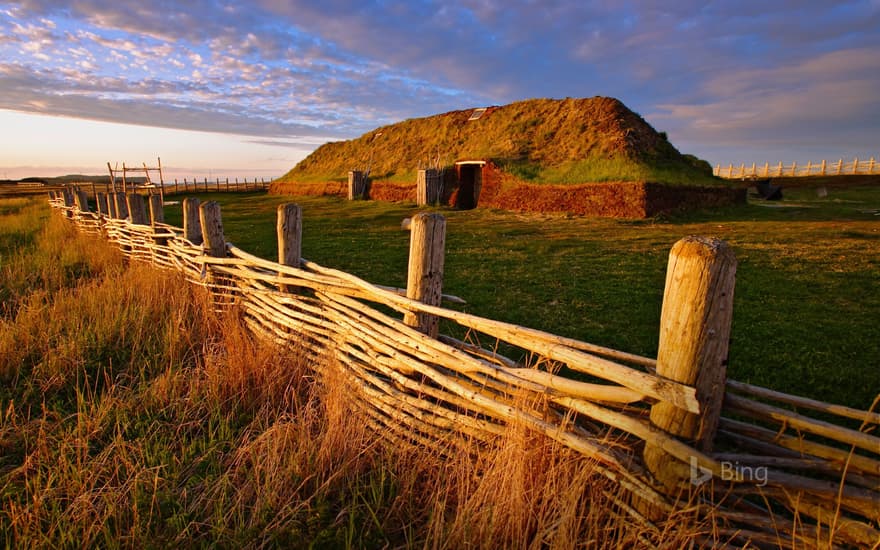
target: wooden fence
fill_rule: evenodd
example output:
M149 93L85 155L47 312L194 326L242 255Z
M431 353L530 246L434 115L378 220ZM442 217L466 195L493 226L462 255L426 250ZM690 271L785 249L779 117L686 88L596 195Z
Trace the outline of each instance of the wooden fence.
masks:
M173 182L168 182L152 184L128 183L124 190L118 182L115 188L117 192L141 191L152 194L157 194L164 198L165 195L205 192L242 192L267 191L272 181L267 181L263 178L237 178L204 178L182 178L182 180L175 178ZM65 184L64 187L70 188L74 195L80 190L86 191L91 199L95 199L100 192L106 195L112 194L114 190L113 184L84 181Z
M723 168L719 163L714 169L714 176L730 179L785 177L829 176L842 175L867 175L880 174L880 163L875 162L874 156L864 161L855 157L851 162L846 162L842 159L830 162L823 160L815 163L811 161L799 166L795 161L786 166L780 161L777 166L766 163L762 166L753 163L749 166L742 164L738 166L731 164Z
M86 232L106 237L129 258L184 273L191 282L209 288L217 308L238 307L252 332L270 340L301 347L319 365L338 364L351 391L349 395L378 435L398 444L435 444L438 439L454 443L462 436L490 443L514 419L596 461L599 472L621 486L617 506L659 536L654 523L682 510L717 518L713 535L734 544L811 546L824 539L835 545L872 546L880 542L880 438L872 434L880 424L880 414L800 397L726 379L725 371L737 260L723 241L694 237L683 239L671 250L661 321L658 357L653 359L442 307L442 282L445 221L440 214L422 213L412 218L408 289L383 287L301 258L301 210L295 204L278 207L279 263L255 257L225 241L218 203L185 198L183 229L164 224L161 199L152 196L148 206L140 195L97 197L98 212L91 212L85 194L52 193L50 203ZM439 320L449 332L467 336L457 338L439 333Z

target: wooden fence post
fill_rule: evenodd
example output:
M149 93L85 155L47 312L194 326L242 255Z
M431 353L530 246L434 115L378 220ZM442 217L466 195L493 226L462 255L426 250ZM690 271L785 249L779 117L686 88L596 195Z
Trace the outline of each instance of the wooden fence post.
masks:
M869 161L869 165L868 174L873 174L874 172L875 162L875 158L871 157Z
M116 208L115 199L115 192L109 190L106 196L108 217L113 218L118 218L118 213Z
M441 302L445 249L446 220L440 213L420 212L413 217L411 223L411 236L407 280L407 297L429 305L439 306ZM406 313L404 319L405 323L432 337L437 337L439 328L439 320L436 316L419 313Z
M782 177L783 173L783 163L784 162L780 161L778 167L777 173L777 177Z
M75 203L78 210L82 212L89 212L88 197L86 191L81 189L77 189L74 196Z
M154 226L158 223L164 223L164 207L162 197L154 194L149 196L149 207L151 224Z
M114 198L116 213L116 218L121 219L125 219L129 217L128 207L126 201L126 192L123 191L114 193Z
M224 235L221 216L221 206L215 201L209 201L199 206L199 216L201 224L203 241L206 254L215 257L226 257L227 253L225 237Z
M147 213L145 203L143 198L140 194L134 193L128 194L126 199L130 217L133 224L144 225L148 225L149 221L147 217Z
M106 215L109 213L108 211L106 199L106 193L100 192L96 192L96 210L99 215Z
M827 160L823 159L821 165L821 170L820 174L821 176L825 176L826 174L826 161Z
M184 235L186 239L196 245L202 244L202 232L200 218L200 203L199 199L190 197L183 200L183 217Z
M302 209L298 204L286 203L278 206L277 211L277 222L276 227L278 246L278 264L299 268L301 263L302 231ZM287 293L292 290L291 285L281 285L279 289Z
M278 262L286 266L299 267L301 258L302 212L301 206L293 203L286 203L278 206L277 211Z
M725 389L727 359L731 325L736 266L736 260L731 248L722 240L691 236L678 241L670 251L661 317L657 367L658 375L696 388L696 396L700 406L700 414L693 414L664 402L653 405L650 414L651 423L664 431L693 444L697 449L707 452L711 450L719 419ZM654 477L671 489L679 489L694 481L692 467L677 460L649 441L646 445L643 456L647 467Z
M769 162L765 162L764 168L763 171L763 177L765 177L765 178L769 177Z
M227 176L225 179L225 188L228 193L230 189L229 184L229 179Z
M859 161L858 157L855 157L853 163L853 169L852 174L854 175L858 174Z

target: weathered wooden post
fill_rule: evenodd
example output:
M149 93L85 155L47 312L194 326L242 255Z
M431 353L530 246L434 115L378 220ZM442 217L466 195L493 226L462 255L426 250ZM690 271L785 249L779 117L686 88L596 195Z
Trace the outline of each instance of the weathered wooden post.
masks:
M859 165L859 161L858 157L855 157L853 163L853 169L852 174L854 175L858 174Z
M75 202L77 209L81 212L89 212L89 206L87 192L81 189L77 189L74 196Z
M106 199L106 194L101 192L96 192L96 210L99 215L107 215L108 213Z
M446 220L440 213L420 212L413 217L411 223L411 235L407 281L407 297L429 305L439 306L441 302L445 249ZM436 316L420 313L406 313L404 319L405 323L432 337L438 336L439 320Z
M230 190L229 178L227 176L225 179L225 189L228 193Z
M277 212L277 220L278 260L279 264L287 266L300 267L301 257L302 227L302 210L299 205L291 203L278 205ZM282 285L281 290L287 292L291 290L290 285Z
M149 206L151 225L155 226L158 223L164 223L164 204L161 196L153 194L149 198Z
M199 199L190 197L183 200L183 217L184 235L186 239L196 245L202 244L202 232L200 218L200 203Z
M126 202L132 224L145 225L149 225L145 203L143 198L144 197L137 193L131 193L127 195Z
M365 199L366 181L365 174L361 171L356 170L348 172L348 200Z
M432 205L437 203L440 199L439 195L440 187L440 179L438 171L435 169L418 170L417 189L417 201L418 205Z
M696 388L696 396L700 406L700 414L690 413L663 401L651 407L650 420L653 425L691 444L699 450L706 452L711 451L719 419L724 393L735 281L736 259L730 247L722 240L691 236L678 241L670 252L662 307L657 365L658 375ZM643 456L651 474L671 490L680 489L692 480L692 465L680 462L647 440Z
M826 161L824 158L821 163L820 175L823 176L827 175L826 174Z
M113 194L116 212L116 218L121 219L125 219L129 217L128 207L126 201L126 192L121 191Z
M109 190L106 197L107 202L107 206L108 216L111 218L117 218L118 216L115 203L115 192Z
M208 255L214 257L226 257L227 253L225 237L224 235L221 216L221 206L215 201L209 201L199 206L199 215L205 252Z

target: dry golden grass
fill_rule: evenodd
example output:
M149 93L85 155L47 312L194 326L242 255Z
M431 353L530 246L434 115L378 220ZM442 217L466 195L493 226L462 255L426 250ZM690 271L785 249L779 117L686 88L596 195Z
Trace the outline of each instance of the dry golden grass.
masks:
M642 546L652 541L659 547L678 548L691 542L720 543L729 536L687 514L653 530L624 514L618 501L622 490L599 473L591 461L514 423L491 447L440 441L431 447L387 443L383 435L368 428L359 399L340 367L331 361L310 362L294 347L276 347L254 339L234 310L223 316L212 314L208 297L176 276L136 264L126 265L106 244L69 232L54 219L9 266L10 273L23 273L23 265L79 265L75 277L66 273L46 274L15 287L18 306L5 310L0 323L0 529L5 547L131 547L504 548L598 548Z

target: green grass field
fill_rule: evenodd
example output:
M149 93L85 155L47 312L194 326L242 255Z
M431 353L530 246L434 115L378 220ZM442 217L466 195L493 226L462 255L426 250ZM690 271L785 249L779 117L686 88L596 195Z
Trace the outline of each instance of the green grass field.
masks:
M619 220L516 213L483 209L468 211L442 210L448 221L444 291L467 299L466 311L636 353L655 356L668 250L678 239L691 234L721 237L731 244L739 260L729 372L731 378L805 396L867 409L880 392L880 235L880 187L833 189L822 199L811 189L786 190L783 202L750 201L748 205L667 218L643 220ZM304 210L303 256L322 265L342 269L375 283L405 287L409 233L400 230L400 221L419 210L414 204L348 201L333 198L208 194L199 197L221 202L227 239L245 250L273 260L277 253L274 216L278 204L295 200ZM180 207L168 206L166 215L170 223L181 225Z

